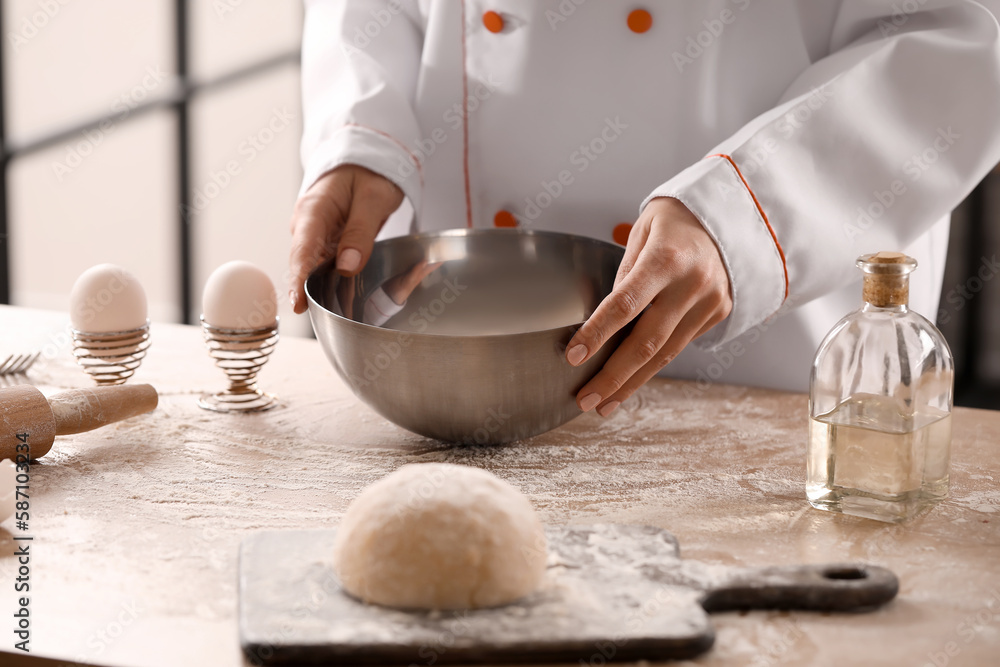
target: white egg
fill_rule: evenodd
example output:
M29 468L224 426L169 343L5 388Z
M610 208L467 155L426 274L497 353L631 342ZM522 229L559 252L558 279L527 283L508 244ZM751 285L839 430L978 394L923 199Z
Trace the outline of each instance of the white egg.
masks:
M90 268L80 275L70 292L70 315L74 329L88 333L103 333L129 331L145 326L147 319L147 301L143 287L135 276L123 268L110 264L101 264Z
M253 330L273 326L277 319L277 295L272 281L266 273L251 263L244 261L231 261L217 268L206 281L202 301L202 311L205 321L214 327L236 330Z

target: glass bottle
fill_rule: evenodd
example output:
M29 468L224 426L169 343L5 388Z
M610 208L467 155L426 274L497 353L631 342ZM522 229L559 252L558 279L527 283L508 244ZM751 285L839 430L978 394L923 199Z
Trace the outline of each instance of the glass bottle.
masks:
M859 257L857 265L864 273L863 306L837 323L821 344L814 361L810 383L810 427L807 464L807 497L815 508L891 522L901 522L948 495L954 360L945 339L931 322L908 308L909 274L918 266L915 260L900 253L884 252Z

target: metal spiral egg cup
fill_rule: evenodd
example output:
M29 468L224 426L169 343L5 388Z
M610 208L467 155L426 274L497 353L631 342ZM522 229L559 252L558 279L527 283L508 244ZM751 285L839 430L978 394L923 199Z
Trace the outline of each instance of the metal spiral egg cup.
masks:
M259 391L256 382L256 375L268 359L279 339L277 320L273 326L250 330L236 330L219 328L210 325L201 317L203 333L210 355L227 376L230 384L226 391L203 395L198 403L201 408L219 412L256 412L270 409L278 405L277 396Z
M149 329L149 320L142 327L121 332L93 333L72 330L74 357L86 373L92 377L99 386L123 384L132 376L140 365L150 344Z

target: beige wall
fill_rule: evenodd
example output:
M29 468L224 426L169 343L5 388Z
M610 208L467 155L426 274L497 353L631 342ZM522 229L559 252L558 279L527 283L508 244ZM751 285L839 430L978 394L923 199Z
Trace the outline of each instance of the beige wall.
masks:
M3 0L8 90L8 129L13 141L24 141L63 125L114 112L119 119L111 126L13 161L10 173L11 216L9 221L13 304L65 310L68 306L68 292L77 275L92 264L113 261L133 271L146 287L152 319L177 322L180 318L175 139L176 123L169 110L138 116L128 110L138 102L166 93L174 85L172 3L165 0ZM309 323L291 314L285 298L289 217L299 183L298 144L301 120L297 66L287 65L241 83L199 94L192 103L192 184L198 209L192 218L196 292L214 267L233 258L256 262L272 276L282 298L282 333L305 333ZM207 80L254 61L298 47L302 5L292 0L192 0L192 70L197 80Z

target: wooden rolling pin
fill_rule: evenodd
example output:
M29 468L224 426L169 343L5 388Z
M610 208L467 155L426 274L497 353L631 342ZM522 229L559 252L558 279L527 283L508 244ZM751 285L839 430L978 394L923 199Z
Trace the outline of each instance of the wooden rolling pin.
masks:
M22 385L0 389L0 459L8 458L14 460L18 452L17 446L26 439L30 447L30 458L36 459L49 452L57 435L66 435L84 432L154 410L158 403L158 394L150 384L121 385L69 390L47 398L34 386Z

